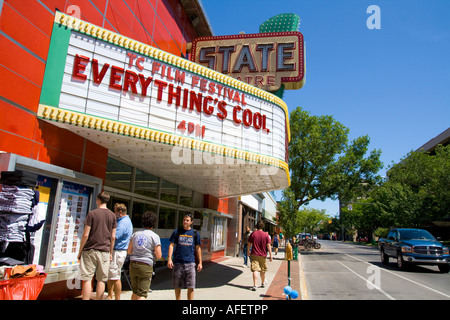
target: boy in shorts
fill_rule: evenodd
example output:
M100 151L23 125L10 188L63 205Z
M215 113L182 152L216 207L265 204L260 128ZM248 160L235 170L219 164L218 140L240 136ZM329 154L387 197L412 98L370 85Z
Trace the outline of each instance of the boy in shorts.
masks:
M86 216L84 229L80 244L80 250L78 256L78 260L80 260L80 278L83 282L82 289L82 300L90 300L93 275L96 275L97 284L96 291L96 300L102 300L105 289L105 283L108 279L109 268L114 246L117 223L115 214L106 207L110 199L109 193L101 192L96 198L97 208L91 211Z
M168 252L168 267L173 270L172 276L173 284L175 291L176 300L180 300L181 290L183 288L187 288L187 300L193 300L196 281L196 271L202 271L202 264L200 240L199 232L191 228L193 221L192 214L188 213L183 217L183 227L174 230L170 238L170 244ZM196 267L196 258L198 259L197 269Z
M130 256L130 272L131 284L133 292L132 296L132 300L146 300L148 292L150 288L153 271L154 261L162 257L161 244L160 238L152 229L157 226L157 216L153 211L148 211L143 214L142 223L143 229L134 233L132 236L128 249L128 253Z

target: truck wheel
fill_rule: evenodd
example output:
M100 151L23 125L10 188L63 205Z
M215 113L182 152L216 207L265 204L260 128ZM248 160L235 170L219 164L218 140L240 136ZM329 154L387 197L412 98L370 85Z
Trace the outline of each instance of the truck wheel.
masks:
M402 256L401 252L398 252L397 257L397 265L400 270L406 270L407 268L407 262L404 261Z
M448 273L450 270L450 266L448 265L438 265L438 267L441 273Z
M386 254L382 248L380 252L381 262L386 265L389 263L389 256L387 255Z

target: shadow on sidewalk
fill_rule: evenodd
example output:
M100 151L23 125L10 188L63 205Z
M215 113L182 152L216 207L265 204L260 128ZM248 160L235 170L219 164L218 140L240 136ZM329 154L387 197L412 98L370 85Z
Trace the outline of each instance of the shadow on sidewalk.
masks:
M197 289L206 288L218 287L230 284L228 283L243 273L243 270L239 270L229 266L224 265L219 263L212 262L208 262L204 264L202 271L197 273L196 286ZM154 290L164 290L173 289L172 282L172 269L165 268L156 272L156 278L152 280L151 289Z

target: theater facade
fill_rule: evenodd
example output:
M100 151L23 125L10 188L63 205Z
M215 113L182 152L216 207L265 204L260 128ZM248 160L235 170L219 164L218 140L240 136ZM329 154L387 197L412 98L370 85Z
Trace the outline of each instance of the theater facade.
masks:
M155 230L162 239L163 257L167 256L168 238L187 212L194 213L194 227L200 231L204 260L227 254L236 254L239 196L282 189L290 185L287 148L290 137L287 105L280 98L264 90L189 60L188 47L196 38L213 36L206 14L198 1L155 0L151 1L106 1L94 0L89 2L43 1L5 1L0 3L0 33L1 49L0 124L0 171L28 173L35 177L35 187L40 193L40 208L44 221L42 228L31 234L29 262L42 265L48 275L40 298L64 298L78 294L77 274L78 268L77 254L85 216L95 205L96 194L103 190L111 194L110 209L117 202L126 204L135 229L140 228L140 218L145 211L152 210L158 214L158 226Z

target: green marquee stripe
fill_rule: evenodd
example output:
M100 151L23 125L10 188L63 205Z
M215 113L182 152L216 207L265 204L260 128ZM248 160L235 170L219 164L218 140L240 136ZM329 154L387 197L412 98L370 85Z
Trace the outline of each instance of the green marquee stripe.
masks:
M298 15L285 13L286 14L281 14L273 17L269 19L260 25L259 29L259 33L283 32L292 31L298 31L300 23L300 18Z
M49 49L46 65L43 83L41 92L40 103L43 104L57 107L59 104L62 84L63 82L64 71L67 55L71 32L67 27L56 23L54 24Z

